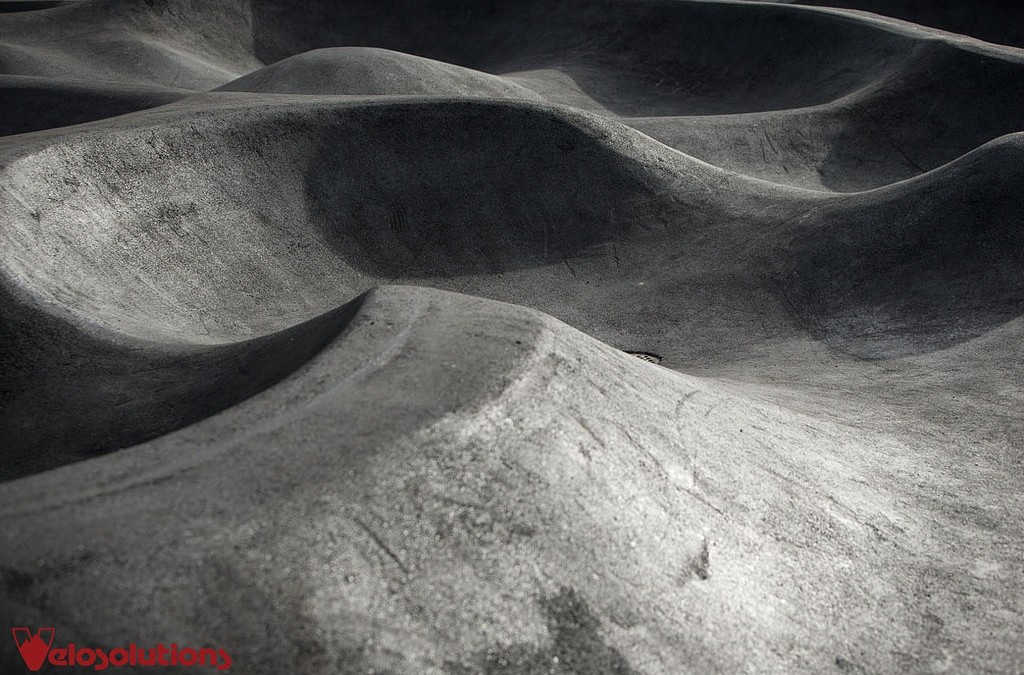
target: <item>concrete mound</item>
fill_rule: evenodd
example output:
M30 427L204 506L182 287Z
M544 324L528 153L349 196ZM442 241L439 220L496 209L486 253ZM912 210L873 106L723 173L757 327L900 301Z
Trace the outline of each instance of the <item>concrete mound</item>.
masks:
M836 348L861 357L886 357L941 348L979 336L1024 313L1024 233L1017 198L1024 186L1024 133L1001 138L946 166L913 181L854 196L842 202L843 216L828 209L791 230L785 248L796 259L787 295L798 314L810 320L814 333Z
M727 3L683 2L640 2L624 7L615 3L566 0L558 2L482 3L470 8L445 0L422 2L397 0L368 7L359 3L312 2L299 7L267 1L253 4L254 50L267 63L320 47L369 44L499 74L516 75L515 79L540 91L549 101L625 115L736 113L814 105L849 94L900 63L915 45L915 39L860 22L841 21L830 15L795 8L764 5L755 8Z
M173 108L55 138L12 144L3 176L4 268L10 287L29 299L5 305L5 357L21 374L6 385L12 448L89 453L113 450L198 419L195 406L167 407L180 388L161 390L169 402L159 405L143 396L105 423L97 413L73 415L63 426L27 422L47 398L70 410L100 410L111 400L86 393L105 377L110 389L145 390L151 368L187 383L202 381L220 391L217 363L284 333L379 283L403 280L529 304L571 320L613 344L638 345L654 332L671 364L733 360L767 333L810 336L848 355L872 359L933 352L977 337L1024 314L1023 248L1014 214L1021 207L1020 135L1006 137L924 177L876 192L829 198L730 175L659 145L625 127L590 115L519 103L425 101L364 104L315 101L251 107L249 103L211 110L202 119ZM278 369L237 390L251 394L291 370L287 358ZM199 410L212 412L241 398L208 394ZM86 338L78 325L99 326L101 338ZM412 146L431 161L404 162ZM712 330L719 337L712 351L704 340ZM61 370L59 387L47 378Z
M51 140L45 137L10 144L4 183L4 267L43 299L106 327L150 338L170 334L208 342L275 330L351 297L369 277L444 278L541 267L631 238L654 237L671 226L675 237L691 238L682 213L703 206L717 220L729 219L745 202L703 204L714 181L730 180L751 210L756 193L772 187L738 177L685 157L625 127L594 116L519 103L428 101L361 104L316 101L252 107L247 103L196 115L193 108L163 110L103 129L98 126ZM777 189L796 207L799 192Z
M539 100L539 96L528 89L493 75L384 49L357 47L343 47L315 50L287 58L224 85L218 90L292 94L331 94L379 96L390 95L507 98Z
M786 670L793 655L778 644L799 645L806 670L829 671L839 660L873 672L895 672L915 657L904 652L907 642L927 645L929 659L953 648L963 668L1010 666L1021 654L1012 642L999 642L967 607L943 611L942 644L928 642L939 597L970 595L975 607L1011 607L1022 598L994 577L974 576L978 561L960 521L973 499L943 492L956 478L936 467L925 477L900 443L804 416L618 352L558 322L523 308L425 289L390 287L371 292L338 339L274 389L179 433L107 457L7 484L0 496L0 565L9 600L0 609L3 622L57 623L61 641L91 644L229 645L234 670L249 672L357 673L372 670L398 673L555 672L624 673L734 672L748 662ZM995 539L1017 527L1008 505L985 513ZM1016 562L1011 550L993 550L982 559L989 569L1008 569ZM10 641L2 641L2 665L13 668L18 658ZM735 651L735 635L766 635ZM800 606L802 619L781 618Z
M1024 60L1013 55L982 54L939 42L921 44L901 66L853 94L823 105L760 114L676 117L636 117L623 122L675 148L726 169L778 183L818 190L853 192L877 188L925 173L953 160L990 141L1024 128L1024 113L1018 103L1024 96Z
M202 345L134 339L33 307L32 300L5 292L0 335L4 343L0 356L5 378L0 393L0 443L5 451L0 480L9 480L130 446L197 422L272 385L298 367L338 334L359 303L358 299L334 311L278 333L225 345Z
M873 11L720 0L383 0L86 0L0 14L0 594L0 629L54 626L56 647L185 646L220 650L236 672L495 674L859 673L1013 672L1024 659L1024 532L1024 227L1022 51L902 21L903 3L857 4ZM998 39L939 1L916 19ZM25 665L15 640L0 639L0 671ZM998 40L1014 41L1010 19Z

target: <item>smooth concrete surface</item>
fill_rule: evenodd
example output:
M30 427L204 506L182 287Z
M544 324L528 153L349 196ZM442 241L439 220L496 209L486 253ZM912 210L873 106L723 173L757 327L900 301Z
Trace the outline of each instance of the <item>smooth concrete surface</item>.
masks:
M234 672L336 674L1024 673L1024 61L1010 18L996 27L905 2L843 2L851 8L698 0L416 1L87 0L0 15L0 628L55 626L59 645L185 644L226 649ZM13 640L0 636L0 670L25 671Z

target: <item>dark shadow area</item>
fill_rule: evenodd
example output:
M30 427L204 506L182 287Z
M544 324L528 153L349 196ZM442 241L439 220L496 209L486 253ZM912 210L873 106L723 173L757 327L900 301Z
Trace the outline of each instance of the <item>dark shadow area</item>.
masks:
M442 104L412 103L349 109L335 122L324 127L305 171L306 201L310 223L324 233L338 255L367 274L379 277L430 278L494 273L561 262L598 243L621 240L667 219L671 196L657 194L652 171L619 152L602 136L604 129L586 129L557 113L528 106L462 102Z
M184 98L188 93L152 88L109 85L91 85L80 82L68 82L43 78L12 76L0 76L0 89L5 99L3 115L0 119L0 136L17 134L83 123L125 114L139 110L161 106Z
M336 310L279 333L230 345L192 346L144 342L109 333L83 331L73 323L42 311L10 289L0 287L0 445L4 450L4 460L0 467L0 481L10 480L140 443L208 417L261 391L292 373L338 335L361 307L362 297Z
M770 110L821 104L868 84L898 64L914 41L854 21L783 7L671 2L664 0L632 3L574 0L476 3L463 0L392 0L371 5L349 1L333 3L321 1L298 5L259 0L253 5L253 26L256 55L266 64L314 48L354 45L384 47L498 74L552 68L565 72L591 97L612 112L623 115L714 114Z
M47 9L64 5L73 4L80 0L0 0L0 13L23 12Z
M1024 149L1019 135L995 142L951 166L915 182L852 197L837 208L824 210L793 234L788 249L769 253L790 271L782 276L783 293L792 311L816 338L853 357L868 359L891 358L940 350L979 336L1024 314L1024 227L1020 207L1021 187L1024 183Z
M785 185L849 192L875 189L931 171L991 141L1024 128L1024 69L1019 61L980 55L937 42L919 44L902 66L854 96L819 107L741 116L639 117L622 121L674 148L722 168Z
M865 100L852 102L842 111L847 121L829 144L829 151L820 169L823 185L839 191L873 188L935 169L1001 136L1024 129L1024 72L1019 64L955 50L945 45L930 45L921 49L911 62L881 89Z
M919 24L974 37L993 43L1024 47L1024 13L1019 2L1011 0L798 0L795 4L823 6L862 10L893 17Z
M255 0L252 4L252 25L255 54L264 64L271 64L293 55L319 48L345 46L379 47L430 58L472 68L497 38L502 23L495 21L508 5L494 0L387 0L371 3L343 0L339 2L320 0L299 4L274 0Z

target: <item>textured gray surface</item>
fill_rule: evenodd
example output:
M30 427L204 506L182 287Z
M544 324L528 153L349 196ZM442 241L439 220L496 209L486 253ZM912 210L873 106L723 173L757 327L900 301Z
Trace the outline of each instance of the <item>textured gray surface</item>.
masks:
M1024 320L1024 52L861 13L768 3L628 1L491 2L86 1L58 8L0 14L0 407L0 627L55 625L59 641L106 646L179 642L228 649L239 673L447 673L1020 672L1024 658L1024 497L1022 491ZM23 669L11 640L0 639L3 672ZM619 350L658 354L658 366Z

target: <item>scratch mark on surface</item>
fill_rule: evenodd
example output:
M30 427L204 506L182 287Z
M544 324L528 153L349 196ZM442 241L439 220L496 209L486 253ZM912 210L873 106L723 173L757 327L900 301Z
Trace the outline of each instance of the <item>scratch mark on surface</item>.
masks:
M373 541L389 558L391 558L404 573L408 574L409 570L402 560L398 556L383 540L380 536L375 533L368 525L358 518L353 518L353 520Z

